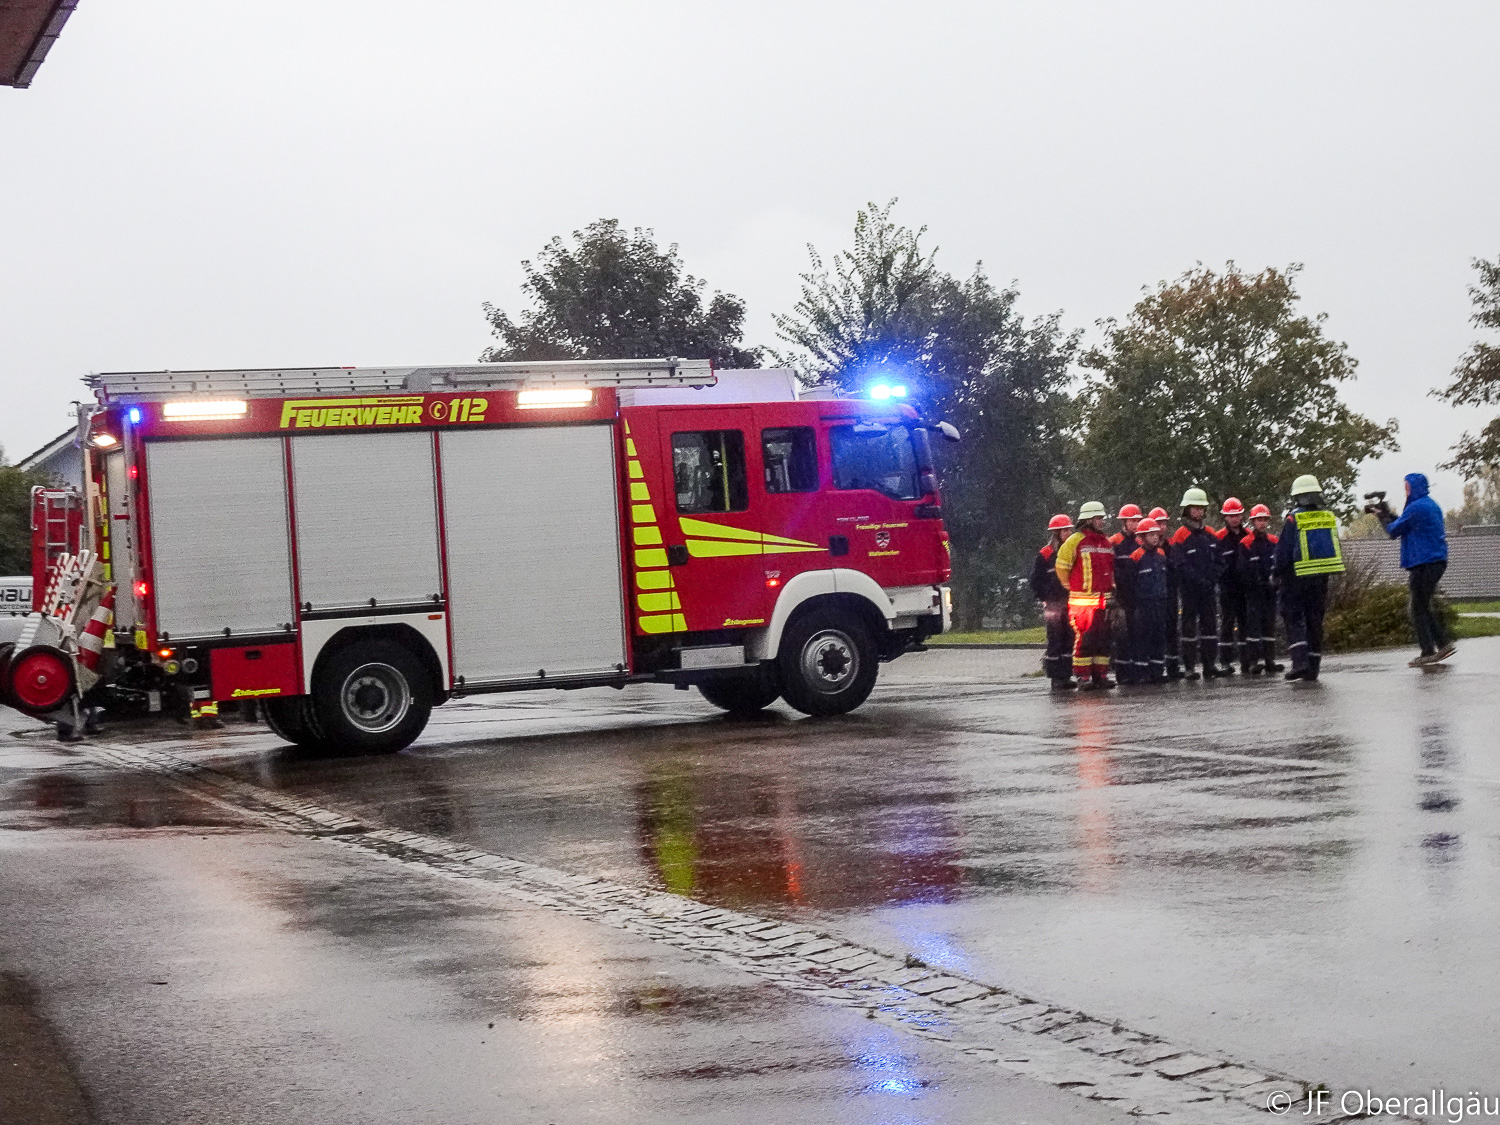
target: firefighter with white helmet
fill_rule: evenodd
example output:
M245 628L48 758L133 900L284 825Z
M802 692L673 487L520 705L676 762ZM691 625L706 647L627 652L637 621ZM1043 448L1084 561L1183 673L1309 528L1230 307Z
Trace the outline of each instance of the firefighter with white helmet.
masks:
M1046 646L1042 667L1056 692L1075 688L1071 670L1071 655L1074 644L1073 630L1069 618L1067 592L1059 580L1054 566L1057 552L1073 529L1073 520L1065 514L1053 515L1048 525L1049 540L1036 554L1029 582L1036 598L1042 603L1046 635Z
M1107 515L1103 503L1089 500L1080 508L1078 529L1064 541L1057 553L1055 568L1060 583L1068 593L1069 616L1075 635L1073 669L1082 690L1115 687L1108 674L1110 660L1110 631L1109 608L1114 587L1114 547L1102 529Z
M1284 525L1276 549L1274 573L1280 585L1281 610L1287 633L1292 668L1285 675L1285 679L1315 681L1319 677L1329 577L1344 570L1335 515L1324 507L1321 484L1316 477L1306 473L1294 480L1291 491L1293 506Z
M1171 540L1171 556L1178 576L1181 605L1181 649L1186 678L1197 679L1194 662L1201 658L1204 678L1213 678L1221 674L1217 666L1218 642L1217 605L1218 573L1218 538L1205 522L1209 505L1208 497L1202 488L1194 486L1185 491L1181 504L1183 522Z
M1230 496L1219 507L1224 526L1214 532L1219 540L1218 567L1220 627L1218 653L1219 664L1225 673L1233 673L1238 658L1241 671L1248 675L1255 660L1246 629L1246 597L1241 578L1240 556L1242 551L1241 542L1246 533L1244 525L1245 509L1240 499Z

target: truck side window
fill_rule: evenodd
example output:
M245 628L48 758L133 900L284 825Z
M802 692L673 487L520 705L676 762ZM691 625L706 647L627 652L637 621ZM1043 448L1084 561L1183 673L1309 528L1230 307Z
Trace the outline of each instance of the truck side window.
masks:
M674 484L678 512L699 513L743 511L748 509L748 486L743 434L738 429L676 433L672 435Z
M812 427L787 427L762 430L763 459L766 491L770 493L810 492L818 490L818 472L815 433Z
M905 500L916 499L920 495L916 457L909 429L901 425L867 424L832 428L829 432L832 449L834 485L837 489L865 489L878 491L891 498Z

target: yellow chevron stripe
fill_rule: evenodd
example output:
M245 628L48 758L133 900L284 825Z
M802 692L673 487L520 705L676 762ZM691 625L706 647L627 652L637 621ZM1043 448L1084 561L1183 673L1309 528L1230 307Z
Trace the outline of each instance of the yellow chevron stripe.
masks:
M782 544L817 549L817 545L806 541L741 528L682 517L678 519L684 535L694 535L708 538L738 540Z
M680 610L682 606L677 593L669 591L660 593L642 593L637 596L637 604L642 612L659 612L675 610Z
M633 504L631 510L633 522L639 524L652 524L657 523L653 505L649 503Z
M636 546L645 546L660 545L663 541L660 528L655 526L638 526L633 529L634 542Z
M636 585L639 590L658 590L675 588L671 570L658 570L656 571L637 571L636 576Z

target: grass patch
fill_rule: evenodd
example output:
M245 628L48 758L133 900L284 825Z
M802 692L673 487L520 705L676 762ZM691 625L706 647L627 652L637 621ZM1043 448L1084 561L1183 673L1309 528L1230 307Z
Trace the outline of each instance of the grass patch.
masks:
M929 638L927 643L931 645L954 644L1045 644L1045 626L1037 626L1031 628L1001 631L984 631L957 633L952 632Z
M1468 617L1459 616L1453 625L1451 632L1454 639L1467 639L1491 636L1500 636L1500 618Z
M1476 613L1500 613L1500 600L1489 600L1487 601L1455 601L1451 603L1459 614Z

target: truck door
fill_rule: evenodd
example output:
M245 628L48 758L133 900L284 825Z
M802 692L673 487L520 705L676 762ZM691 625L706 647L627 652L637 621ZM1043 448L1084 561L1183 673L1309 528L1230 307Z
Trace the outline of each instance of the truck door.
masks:
M686 628L692 631L758 627L766 623L770 602L763 569L761 525L766 514L760 489L750 487L762 474L760 453L748 407L662 412L660 427L663 463L670 467L672 496L665 505L661 527Z
M833 523L832 566L861 570L885 588L911 583L914 564L926 573L931 569L931 543L914 526L912 507L921 498L922 490L911 426L900 422L879 422L860 418L828 419L824 425L831 458L832 488L824 497Z
M805 410L791 411L774 406L758 408L756 439L760 448L762 471L759 485L766 513L762 521L764 580L772 595L800 572L844 565L839 559L830 559L831 537L844 532L833 520L824 495L831 482L826 451L820 456L818 427Z

